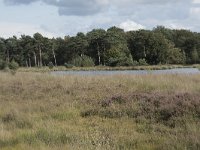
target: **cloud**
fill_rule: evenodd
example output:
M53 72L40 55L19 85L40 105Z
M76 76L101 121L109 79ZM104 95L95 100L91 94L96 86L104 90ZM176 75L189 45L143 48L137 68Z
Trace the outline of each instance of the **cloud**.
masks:
M84 1L80 1L80 2L77 0L73 0L75 1L60 1L60 3L58 3L59 10L59 14L62 15L73 15L82 16L95 14L99 12L100 12L101 8L102 7L100 7L92 0L87 1L87 3Z
M46 0L45 2L48 4L53 5L58 7L58 11L60 15L68 15L83 16L96 14L100 12L105 7L101 7L107 3L105 1L101 2L97 0L87 0L87 2L83 0L61 0L57 1L53 0L49 1Z
M145 29L146 28L142 25L130 20L126 20L128 21L123 22L118 26L126 31L137 30L141 29Z
M193 3L196 4L200 4L200 0L193 0Z
M8 5L14 5L25 4L29 4L40 0L4 0L4 3Z
M18 5L23 4L27 5L32 3L35 2L42 2L46 4L51 5L58 7L58 11L60 15L66 15L83 16L96 14L100 12L105 8L108 3L108 1L106 0L86 0L88 1L80 0L4 0L4 3L8 5Z
M53 34L42 29L41 27L28 24L17 23L13 22L1 22L0 25L0 37L9 38L7 37L12 37L14 35L18 37L19 37L24 34L27 35L33 35L33 34L38 32L44 35L45 36L49 37L51 38L55 36Z
M189 28L196 31L200 31L199 27L200 21L199 13L200 0L122 0L58 0L4 0L6 5L15 5L15 8L20 7L19 4L30 5L31 8L35 5L31 3L40 4L42 4L43 7L49 10L47 6L53 6L56 17L49 16L45 14L45 21L49 18L53 18L52 23L48 22L40 22L41 29L47 32L51 32L58 35L68 34L73 35L80 31L85 32L94 28L103 28L105 29L115 25L120 27L126 30L136 30L142 28L150 29L158 25L163 25L170 28ZM39 12L37 15L40 16ZM54 19L57 17L58 19Z
M199 16L200 12L200 7L196 7L198 8L191 8L191 9L190 11L191 15L195 15Z
M28 4L39 1L49 5L52 5L58 7L58 11L60 15L72 15L79 16L92 15L106 11L107 11L112 8L117 8L121 14L121 15L129 13L136 13L136 10L141 9L137 7L148 7L152 9L153 11L152 7L155 8L160 7L162 8L168 5L172 6L179 5L184 6L181 4L187 5L192 3L192 1L190 0L175 0L177 1L171 0L123 0L123 2L120 0L86 0L88 1L82 0L4 0L5 3L9 5ZM180 8L186 8L184 7L171 7L171 9L174 8L173 11L177 9L180 10ZM194 0L195 3L199 0ZM148 10L144 11L148 13ZM170 11L170 9L166 8Z

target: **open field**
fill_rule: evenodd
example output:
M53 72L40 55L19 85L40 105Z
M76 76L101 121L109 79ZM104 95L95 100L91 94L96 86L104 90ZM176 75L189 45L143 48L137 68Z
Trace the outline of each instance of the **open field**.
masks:
M40 73L20 72L15 75L7 73L0 72L0 150L26 150L39 149L43 150L88 149L132 149L140 150L153 149L169 150L182 149L187 149L196 150L200 149L200 75L128 75L124 76L120 75L108 76L90 76L86 77L76 76L52 76L47 73Z

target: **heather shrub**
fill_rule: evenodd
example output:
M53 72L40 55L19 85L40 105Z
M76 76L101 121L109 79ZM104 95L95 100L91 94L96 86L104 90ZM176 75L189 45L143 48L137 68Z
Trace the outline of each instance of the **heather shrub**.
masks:
M166 95L168 94L146 93L143 93L139 94L133 94L128 96L120 95L113 96L111 97L94 104L93 109L85 110L81 112L81 117L98 116L108 118L116 118L127 117L137 119L144 118L148 120L149 119L152 121L157 122L164 123L162 124L172 127L176 126L175 125L177 120L180 121L180 118L184 116L193 117L199 118L200 114L200 96L198 95L193 95L185 93Z

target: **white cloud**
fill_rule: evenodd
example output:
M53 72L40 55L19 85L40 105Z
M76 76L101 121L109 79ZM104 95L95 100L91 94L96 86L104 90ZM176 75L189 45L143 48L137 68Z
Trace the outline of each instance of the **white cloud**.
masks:
M18 37L23 34L28 35L33 35L33 34L38 32L42 34L44 36L46 36L50 38L53 37L53 34L44 30L38 26L31 25L27 24L18 23L8 22L1 22L0 25L0 37L9 38L7 37L12 37L14 35Z
M200 0L193 0L193 3L196 4L200 4Z
M126 31L137 30L141 29L145 29L146 28L142 25L130 20L126 20L128 21L123 22L118 26Z
M168 25L164 25L167 27L171 29L184 29L189 30L189 27L185 27L185 26L179 23L168 23Z
M191 8L190 12L192 16L193 15L198 15L199 17L200 11L200 7L194 7L196 8Z
M2 30L2 23L0 23L0 36L10 32L9 36L10 35L20 32L27 34L31 34L34 32L39 32L43 33L48 36L52 34L58 36L70 35L74 35L78 32L86 32L95 28L101 28L106 29L112 26L118 26L126 31L135 30L146 28L147 29L151 29L158 25L162 25L171 28L179 29L182 28L190 29L194 31L200 31L199 27L200 21L200 12L199 8L200 0L122 0L75 0L2 0L2 3L5 2L4 4L5 10L2 12L8 12L8 13L1 15L5 18L0 20L6 22L6 21L21 22L22 24L13 25L8 28L5 24ZM28 10L30 7L30 12L24 9L25 6ZM10 11L7 10L11 4ZM16 11L21 13L10 13ZM22 18L16 20L13 18ZM29 23L29 25L23 23ZM6 30L6 33L3 31ZM26 14L23 12L27 12ZM4 16L8 16L7 18Z

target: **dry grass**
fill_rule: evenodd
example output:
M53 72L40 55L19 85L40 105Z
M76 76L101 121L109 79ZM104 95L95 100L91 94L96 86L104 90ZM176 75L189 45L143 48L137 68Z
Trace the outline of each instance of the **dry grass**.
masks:
M0 149L12 149L14 150L29 149L53 150L76 149L164 149L168 150L175 149L200 149L200 95L200 79L199 75L135 75L93 76L84 77L78 76L52 76L48 74L34 73L18 73L14 76L7 73L0 73Z

